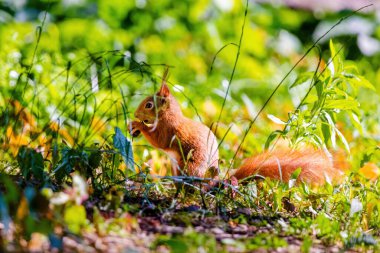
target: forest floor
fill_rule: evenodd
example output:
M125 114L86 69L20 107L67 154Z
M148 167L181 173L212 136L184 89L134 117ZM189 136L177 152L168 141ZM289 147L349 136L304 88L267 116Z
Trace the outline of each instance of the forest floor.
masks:
M34 233L30 242L25 244L25 250L29 252L77 252L214 252L224 252L303 252L304 237L291 235L281 228L289 227L289 213L279 213L274 216L268 216L260 215L260 210L249 208L238 208L232 211L226 211L221 208L217 210L209 210L195 203L182 203L172 198L125 197L120 205L127 205L132 207L130 212L120 215L116 215L114 210L106 210L100 211L101 218L105 224L109 221L119 217L118 223L123 222L128 233L122 234L110 231L108 226L100 226L99 217L95 217L93 207L96 206L100 209L109 209L104 207L105 200L100 198L88 200L83 203L86 208L88 220L97 227L94 231L84 232L80 235L76 235L66 230L61 231L61 249L51 247L51 239ZM307 252L342 252L344 245L327 245L317 238L313 238ZM7 252L19 252L19 249L10 243L7 248ZM204 244L206 251L188 246L194 241L194 246ZM344 252L357 252L352 250Z

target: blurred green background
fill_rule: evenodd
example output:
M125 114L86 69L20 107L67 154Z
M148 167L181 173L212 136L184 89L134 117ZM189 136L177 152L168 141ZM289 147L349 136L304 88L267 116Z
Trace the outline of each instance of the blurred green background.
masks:
M55 122L62 129L61 136L69 146L82 145L89 146L96 142L101 144L109 140L114 126L119 126L127 134L127 122L141 100L156 90L166 64L170 67L170 81L172 91L180 102L186 115L195 119L199 118L208 125L217 120L233 69L244 18L246 1L237 0L156 1L146 0L98 0L29 1L23 0L2 0L0 4L0 104L3 111L9 110L9 98L20 101L20 108L26 108L35 120L21 130L13 129L15 138L27 132L26 142L41 146L51 134L46 130ZM329 39L333 39L337 49L342 51L347 63L356 65L359 74L364 76L377 88L377 92L361 88L357 94L361 107L360 115L364 123L364 132L357 132L348 119L342 119L340 128L353 147L368 142L375 146L380 138L379 131L380 45L379 13L374 6L370 6L346 19L323 38L321 36L342 18L353 13L348 3L334 9L314 5L294 4L290 7L285 2L249 1L239 59L221 119L218 137L222 138L228 127L232 126L222 146L222 159L231 159L244 131L274 89L314 42L320 39L318 44L320 52L314 48L286 79L251 130L244 149L249 154L261 150L268 135L273 131L283 127L268 119L267 115L273 115L285 121L305 94L307 85L289 91L289 85L293 83L299 74L316 69L319 62L323 67L330 58ZM147 148L145 139L139 139L135 143L138 156ZM4 126L3 136L11 136L8 128Z

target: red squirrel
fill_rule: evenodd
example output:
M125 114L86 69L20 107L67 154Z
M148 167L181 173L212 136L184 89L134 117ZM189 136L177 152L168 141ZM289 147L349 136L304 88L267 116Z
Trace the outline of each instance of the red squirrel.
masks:
M200 177L210 177L208 171L213 171L218 174L218 144L215 136L209 128L201 123L188 118L184 116L178 103L175 98L171 93L166 83L167 75L167 70L163 78L162 84L159 90L155 95L145 98L138 107L134 115L136 120L131 123L130 130L132 136L137 137L141 133L150 143L153 146L164 151L171 158L172 168L172 175L184 175ZM293 150L289 148L282 148L272 151L267 151L258 155L246 159L243 163L236 171L234 175L239 180L253 176L258 175L284 181L288 181L295 170L301 167L301 172L297 180L316 185L324 184L328 179L334 182L338 181L342 174L341 170L335 169L332 161L325 152L319 149L307 148L299 150ZM218 176L214 174L211 177Z
M141 133L150 143L153 146L164 151L170 157L172 165L172 175L187 175L199 177L205 177L207 171L211 168L217 169L219 160L218 145L216 138L212 131L206 126L199 122L194 121L184 116L178 103L171 93L166 83L167 70L164 75L163 82L160 89L154 96L150 96L144 99L138 107L135 113L136 120L131 123L131 132L132 136L136 137Z

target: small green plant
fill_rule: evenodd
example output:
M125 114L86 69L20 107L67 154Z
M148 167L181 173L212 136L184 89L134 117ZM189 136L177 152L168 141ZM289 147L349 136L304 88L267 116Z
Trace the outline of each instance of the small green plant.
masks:
M264 249L268 250L273 249L277 249L282 247L286 247L288 245L286 241L282 238L275 236L263 233L264 234L258 234L254 236L254 237L250 239L245 241L245 247L247 251L253 250Z
M162 235L157 238L152 247L152 249L156 249L160 246L164 246L170 249L170 252L197 252L201 251L210 252L216 252L217 250L216 240L211 236L205 234L197 233L191 229L187 229L183 235L168 236Z
M21 171L21 175L23 176L26 181L30 180L31 178L32 177L42 183L46 177L46 173L44 171L44 160L42 154L38 152L31 148L25 147L27 146L23 146L18 150L17 160Z
M289 87L292 89L300 85L310 84L306 93L294 112L290 114L288 119L285 123L278 119L275 119L276 122L281 122L285 125L283 130L277 130L270 135L266 143L267 148L277 136L281 136L290 139L293 145L297 145L303 142L311 143L317 146L331 146L336 149L337 138L339 139L348 153L350 149L349 144L341 131L342 127L337 127L338 119L342 119L343 114L351 119L350 123L343 119L344 124L352 124L357 130L361 132L359 103L356 98L359 87L375 90L374 86L362 76L358 75L358 69L352 64L345 64L341 50L337 51L333 42L331 39L330 44L331 60L320 70L300 74L293 84Z

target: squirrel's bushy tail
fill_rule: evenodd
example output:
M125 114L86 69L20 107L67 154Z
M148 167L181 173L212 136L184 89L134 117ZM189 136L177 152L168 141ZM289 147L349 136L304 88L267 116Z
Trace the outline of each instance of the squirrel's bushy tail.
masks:
M343 171L334 167L335 164L323 150L310 148L299 150L294 150L283 148L272 151L267 151L252 157L246 159L234 175L239 180L255 175L258 175L288 182L292 174L296 169L301 168L301 172L298 178L298 180L314 185L320 185L325 183L329 179L333 182L339 182L343 177Z

